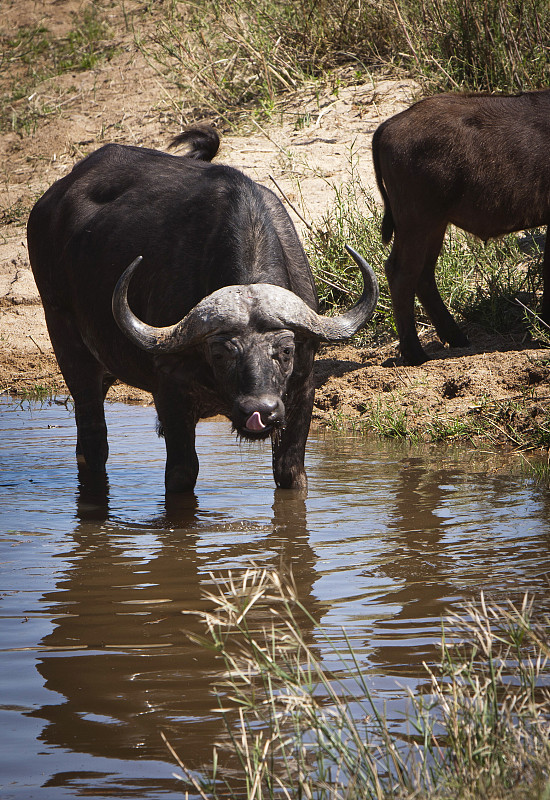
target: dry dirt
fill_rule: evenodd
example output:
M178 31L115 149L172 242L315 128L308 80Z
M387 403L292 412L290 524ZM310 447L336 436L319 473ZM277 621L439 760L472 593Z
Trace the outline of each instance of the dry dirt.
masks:
M526 426L541 413L549 397L547 351L528 348L511 339L491 336L474 328L468 331L474 344L469 349L450 351L442 347L429 329L423 334L431 360L421 367L384 366L385 359L396 354L396 342L381 348L334 347L321 350L316 365L317 387L315 419L323 423L346 415L359 418L385 406L406 412L417 432L431 427L435 420L455 421L472 415L482 405L491 401L503 407L528 398L524 413ZM76 161L109 140L164 149L176 132L168 112L166 87L136 49L132 35L123 27L120 3L110 3L111 24L116 32L117 55L87 72L70 74L38 84L32 95L17 102L56 107L29 136L14 131L0 134L0 209L11 209L22 203L30 205L52 182L68 172ZM363 183L374 188L370 154L371 134L382 120L410 104L419 94L412 81L381 79L317 98L313 92L289 98L275 123L263 126L250 136L224 135L219 160L238 167L255 179L272 187L271 175L293 203L311 220L321 215L334 196L331 186L348 178L350 148L356 153ZM23 394L37 386L49 386L62 393L65 387L50 346L39 297L30 270L23 225L5 224L0 227L0 391ZM52 32L61 33L71 27L71 12L82 5L76 0L34 1L4 0L0 28L14 32L19 26L41 20ZM142 392L117 384L109 395L115 399L146 400ZM494 441L510 441L510 436L495 422ZM139 19L140 5L129 1L124 6ZM299 229L303 222L291 211ZM298 113L304 126L295 126Z

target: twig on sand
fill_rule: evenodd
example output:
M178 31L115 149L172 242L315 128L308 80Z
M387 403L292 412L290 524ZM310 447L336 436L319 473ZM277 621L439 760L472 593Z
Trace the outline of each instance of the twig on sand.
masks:
M38 349L42 355L43 354L46 353L45 352L32 335L33 334L28 334L28 336Z
M288 197L282 188L271 174L268 175L270 179L278 189L282 196L289 206L300 219L304 223L310 232L314 233L315 232L313 228L307 221L299 211L293 204Z

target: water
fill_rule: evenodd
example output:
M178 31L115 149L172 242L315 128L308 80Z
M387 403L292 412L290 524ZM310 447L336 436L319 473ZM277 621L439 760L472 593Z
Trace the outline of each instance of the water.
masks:
M194 617L180 613L205 607L202 593L213 585L211 575L255 564L292 568L301 599L338 644L345 628L377 696L397 726L403 709L403 685L415 687L426 681L422 661L436 662L441 614L483 590L490 598L519 597L528 589L545 604L550 560L549 494L532 482L497 469L494 456L446 448L415 449L403 444L375 442L314 430L308 444L307 462L310 490L307 500L274 489L268 446L238 446L224 421L205 421L197 428L200 471L195 497L166 502L163 489L164 445L155 435L153 409L117 404L107 405L110 447L107 487L80 487L74 457L75 431L71 408L60 404L30 405L4 399L0 405L0 569L1 632L0 647L0 780L2 800L58 800L64 798L182 798L174 766L159 734L162 730L190 767L209 761L222 727L212 689L220 668L210 653L189 642L183 630L198 630ZM337 665L321 635L311 628L303 633L329 666Z

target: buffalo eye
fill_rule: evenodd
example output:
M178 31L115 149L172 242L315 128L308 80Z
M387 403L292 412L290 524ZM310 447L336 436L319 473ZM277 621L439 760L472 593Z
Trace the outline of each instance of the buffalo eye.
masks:
M212 360L219 362L221 361L228 355L226 350L222 346L218 345L211 348L210 352Z
M234 359L238 350L230 340L218 339L217 340L211 341L209 345L209 350L211 363L220 365L228 362Z
M287 341L281 342L274 349L274 358L279 361L282 367L288 367L294 356L294 342L288 339Z

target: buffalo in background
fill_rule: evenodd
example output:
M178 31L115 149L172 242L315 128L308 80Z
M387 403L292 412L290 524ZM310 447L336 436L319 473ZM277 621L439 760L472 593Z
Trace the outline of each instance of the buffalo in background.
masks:
M442 341L458 348L470 343L445 306L435 282L435 267L447 226L451 223L485 241L511 232L550 224L550 89L511 96L469 94L444 94L424 99L382 123L373 135L373 158L377 181L385 206L382 228L382 240L388 244L393 236L393 246L385 267L404 364L420 364L427 359L415 329L414 298L418 297ZM550 247L547 243L543 263L544 289L541 312L542 319L550 324Z
M345 341L371 318L378 298L378 286L373 271L359 255L347 248L363 272L364 291L357 305L339 317L327 318L318 314L315 284L304 252L289 216L275 195L234 168L209 163L219 148L219 137L213 128L199 127L181 133L174 143L187 143L190 149L183 157L140 147L108 144L78 163L37 201L28 220L28 243L31 264L43 304L50 337L59 365L75 404L78 458L91 472L102 473L109 453L103 401L115 378L152 393L167 453L165 484L167 492L193 490L199 469L195 445L196 421L215 414L227 415L239 437L251 440L271 437L275 483L280 487L306 489L304 454L314 398L313 361L319 341Z

